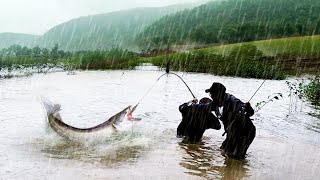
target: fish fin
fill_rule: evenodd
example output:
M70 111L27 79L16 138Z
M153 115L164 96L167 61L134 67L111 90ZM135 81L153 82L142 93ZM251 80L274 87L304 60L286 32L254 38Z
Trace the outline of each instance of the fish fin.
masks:
M43 97L41 97L41 101L43 106L47 113L47 115L56 113L60 111L61 109L61 105L59 104L54 104L47 99Z
M112 123L111 125L114 131L118 131L118 130L115 124Z

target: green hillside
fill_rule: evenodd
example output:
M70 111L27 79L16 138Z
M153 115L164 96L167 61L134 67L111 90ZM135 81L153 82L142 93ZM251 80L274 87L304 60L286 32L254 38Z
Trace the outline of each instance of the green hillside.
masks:
M163 16L172 13L180 11L187 8L191 8L200 4L194 3L192 4L183 4L164 7L150 8L139 8L96 15L77 18L59 25L51 29L40 38L39 44L40 46L49 48L54 46L55 43L59 44L59 49L68 50L84 50L105 49L109 49L115 46L125 49L138 50L138 48L134 40L137 34L143 31L145 27L149 25Z
M34 35L25 34L13 33L0 33L0 49L5 48L7 48L12 45L17 44L21 45L22 46L30 46L28 47L34 46L36 42L40 36Z
M6 33L0 33L0 49L9 47L15 44L22 46L33 47L37 46L47 48L52 48L57 44L59 45L59 49L72 51L77 50L111 49L113 47L119 47L125 49L138 50L137 44L134 41L136 35L144 30L144 28L160 18L166 15L180 11L187 8L193 8L208 1L200 1L195 3L173 5L164 7L154 7L138 8L107 13L87 16L74 19L56 26L41 36L36 36L24 34Z
M166 16L155 22L147 28L143 33L139 34L137 40L143 49L161 47L165 47L169 44L188 44L192 43L205 44L222 44L244 42L267 39L297 36L307 36L320 34L320 1L318 0L226 0L211 2L189 10L185 10L173 15Z

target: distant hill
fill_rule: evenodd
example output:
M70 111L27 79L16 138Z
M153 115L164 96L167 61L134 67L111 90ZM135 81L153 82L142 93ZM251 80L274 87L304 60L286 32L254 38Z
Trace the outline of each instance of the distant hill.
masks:
M208 1L201 1L196 3L172 5L164 7L160 7L138 8L107 13L87 16L74 19L61 24L54 27L34 41L31 35L12 34L12 36L7 36L3 37L0 33L0 40L5 39L0 45L0 48L7 47L14 44L18 44L24 46L34 46L38 45L41 47L52 48L55 44L59 44L59 49L66 50L83 50L106 49L110 48L114 46L118 46L121 48L132 50L138 50L138 47L134 41L137 34L143 31L145 27L149 25L163 16L189 8L193 8Z
M18 44L22 46L26 46L30 47L35 45L40 36L34 35L25 34L13 33L0 33L0 49L9 47L11 45Z
M166 47L168 43L173 44L219 44L245 42L266 39L287 37L296 36L307 36L320 34L320 1L318 0L226 0L211 2L189 10L185 10L173 15L166 16L155 22L138 35L137 40L142 48L157 47Z

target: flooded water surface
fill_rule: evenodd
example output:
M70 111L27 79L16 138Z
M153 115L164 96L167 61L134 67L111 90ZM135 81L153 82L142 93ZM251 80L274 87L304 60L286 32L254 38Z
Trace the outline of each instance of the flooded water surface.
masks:
M315 111L308 103L288 97L288 89L285 81L278 81L268 80L251 101L252 105L265 100L274 93L281 93L285 96L279 100L269 103L253 116L255 125L257 129L257 135L249 149L246 160L239 161L226 158L221 155L219 148L225 137L222 136L223 130L207 130L200 145L183 144L180 139L176 138L176 129L181 120L181 115L178 110L179 105L192 99L191 94L181 80L171 75L165 76L157 82L135 111L134 116L142 118L141 122L122 131L88 139L70 141L60 137L48 127L40 100L41 96L48 98L53 102L61 104L61 116L66 123L78 127L89 127L97 125L129 105L135 105L142 98L163 72L157 71L151 67L146 67L131 71L87 71L79 72L75 75L69 75L65 72L35 75L28 77L5 79L0 79L0 179L152 179L294 179L318 179L320 175L320 120ZM203 91L215 81L223 83L227 88L228 92L245 101L249 100L263 80L222 77L204 74L177 72L187 83L198 98L209 96Z

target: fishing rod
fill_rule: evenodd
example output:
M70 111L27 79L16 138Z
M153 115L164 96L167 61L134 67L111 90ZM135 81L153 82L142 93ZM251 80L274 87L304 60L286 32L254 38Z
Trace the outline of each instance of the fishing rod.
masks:
M252 96L249 100L248 102L250 102L252 99L260 89L266 81L268 79L265 79L259 87Z
M147 95L159 80L164 76L168 74L171 74L177 76L185 85L186 86L193 97L193 98L197 98L195 96L188 85L187 84L178 74L170 72L165 72L167 73L162 74L149 89L146 93L142 98L133 109L135 109L140 103Z
M170 60L167 60L166 69L166 74L172 74L176 76L181 80L182 80L182 81L186 86L193 97L193 98L197 98L195 96L187 84L183 79L182 77L175 73L170 72Z
M266 81L268 79L264 79L264 80L255 92L251 97L248 102L250 102L252 99L260 89ZM223 137L225 135L235 121L237 119L234 119L228 126L225 131L222 135ZM263 106L259 109L257 110L259 111Z
M177 74L172 72L169 72L165 74L171 74L177 76L185 85L186 86L193 97L193 98L197 98L195 96L188 85L187 84L182 78L182 77Z
M170 61L168 61L166 65L166 73L162 74L154 83L149 89L146 93L136 105L132 108L132 113L142 101L147 95L159 80L164 76L170 74L177 76L185 85L186 86L193 97L193 98L197 98L195 96L188 85L187 84L183 79L182 77L175 73L171 72L170 73L169 67L170 69Z
M166 68L166 73L162 74L154 83L149 89L146 93L136 105L131 108L129 114L128 112L128 117L130 116L132 119L132 112L134 112L135 111L137 107L147 95L159 80L165 75L171 74L177 76L185 85L186 86L193 97L193 98L197 98L195 96L188 85L187 84L182 78L182 77L175 73L169 72L169 63L167 63ZM133 132L133 120L132 122L132 134Z

